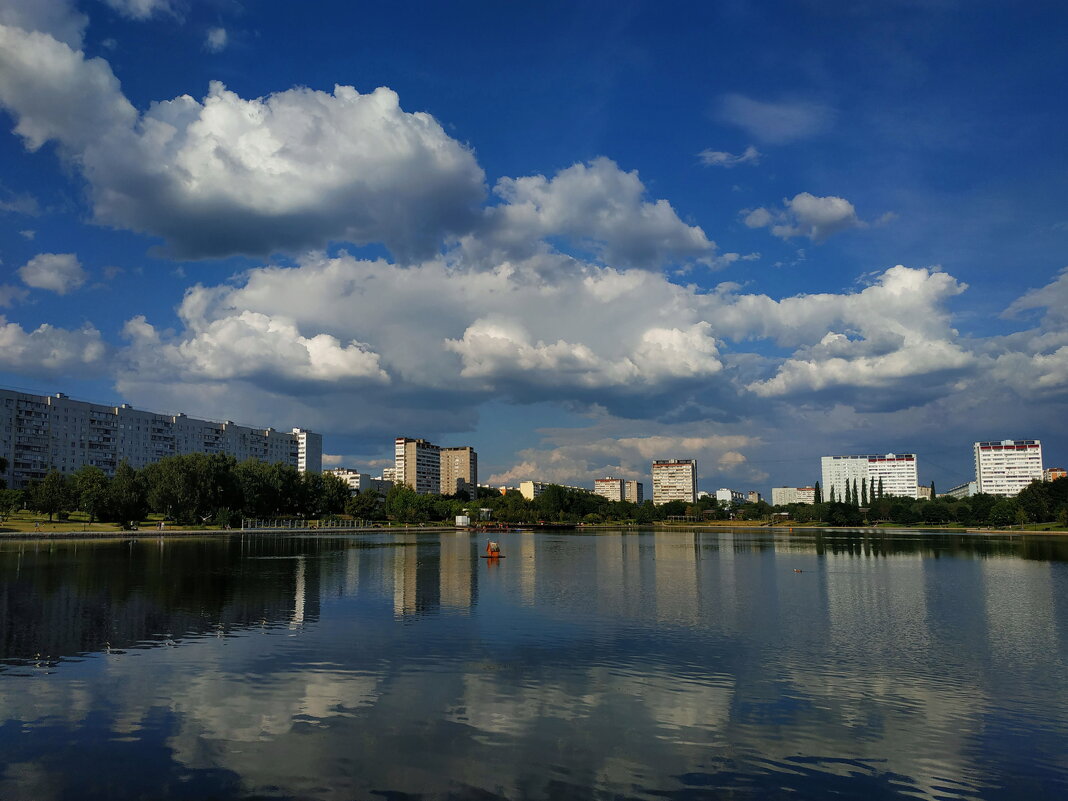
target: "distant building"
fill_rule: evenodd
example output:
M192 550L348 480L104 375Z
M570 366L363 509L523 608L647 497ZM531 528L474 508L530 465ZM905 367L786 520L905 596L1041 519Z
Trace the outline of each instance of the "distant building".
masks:
M518 489L526 500L532 500L542 494L548 487L555 486L559 486L565 489L589 494L593 494L590 489L582 487L562 485L551 482L530 481L521 482ZM506 491L512 488L501 488Z
M385 467L382 471L381 480L395 484L400 483L397 478L397 471L395 467Z
M833 489L834 499L840 502L845 499L847 483L851 493L855 485L859 494L867 483L869 493L873 487L877 493L881 482L883 495L918 498L917 461L915 454L890 454L883 455L827 456L821 458L823 499L829 501Z
M394 481L410 487L420 494L435 494L452 495L462 490L473 496L477 485L477 454L473 448L467 446L442 448L424 439L397 437L395 441L395 456Z
M1041 444L1039 440L1004 440L973 443L973 448L977 485L980 493L1008 496L1014 496L1035 480L1043 480L1043 470Z
M688 459L670 459L652 461L653 504L660 505L677 500L695 504L697 497L697 473L696 460Z
M948 497L954 499L961 499L973 496L978 493L978 486L976 481L971 481L954 487L943 493L938 497Z
M624 500L632 503L639 504L644 503L644 487L643 483L635 480L626 480L624 486Z
M466 492L472 499L476 494L476 488L478 484L478 464L477 453L469 445L459 447L444 447L440 449L440 493L444 495L453 495L460 492Z
M719 488L715 493L715 497L717 501L733 506L740 505L748 502L747 494L727 488Z
M1068 477L1068 471L1062 468L1055 468L1051 467L1043 470L1043 481L1047 482L1051 482L1061 478Z
M299 428L294 428L291 433L297 438L298 454L297 468L301 472L321 472L322 466L322 435Z
M61 393L45 396L0 389L0 454L9 464L2 478L13 488L23 488L31 480L42 478L53 469L68 475L84 466L96 466L111 476L122 460L138 470L167 457L189 453L228 454L240 461L255 459L269 463L283 463L308 472L321 472L322 450L321 435L302 429L287 432L236 425L233 421L218 422L135 409L127 404L112 406L74 400Z
M808 504L815 504L815 487L772 487L772 506L786 505L795 503Z
M625 483L624 479L609 477L594 480L594 493L611 501L619 502L624 500L625 488Z
M424 439L415 439L399 436L395 441L395 473L397 481L409 487L419 494L436 494L440 492L441 479L440 462L440 448Z
M761 494L757 491L749 491L747 494L747 502L752 503L759 503L762 499Z
M365 473L342 467L338 467L322 471L336 476L346 482L352 494L359 492L364 493L371 491L384 496L392 486L394 482L372 477Z
M926 485L918 485L917 490L917 499L931 500L932 498L931 487Z

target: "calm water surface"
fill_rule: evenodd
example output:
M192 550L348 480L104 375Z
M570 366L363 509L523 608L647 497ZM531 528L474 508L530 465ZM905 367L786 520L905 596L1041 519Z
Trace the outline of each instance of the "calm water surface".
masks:
M501 534L504 560L479 559L482 541L462 533L330 537L240 536L186 540L0 542L0 799L644 799L765 798L1068 799L1068 539L909 534L726 532Z

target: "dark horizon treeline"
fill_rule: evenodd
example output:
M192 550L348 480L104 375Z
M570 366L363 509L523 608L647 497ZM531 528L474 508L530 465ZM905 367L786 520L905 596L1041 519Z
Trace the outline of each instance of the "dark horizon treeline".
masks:
M232 455L195 453L168 457L137 471L122 461L112 478L95 466L83 466L69 476L53 470L43 480L31 482L24 490L3 490L0 509L9 510L23 507L61 519L73 511L85 512L91 522L137 523L153 512L183 525L195 524L240 525L241 517L294 517L317 518L325 514L342 514L350 495L347 483L330 473L300 473L294 466L280 463L271 464L251 459L239 463Z
M651 523L669 519L770 521L785 512L793 522L849 526L886 522L904 525L955 523L974 526L1000 526L1057 521L1068 525L1068 477L1052 482L1034 481L1014 498L981 494L958 500L942 498L927 500L885 495L873 487L870 501L864 492L850 492L848 501L826 501L773 507L764 501L729 507L708 496L692 504L677 500L657 506L648 500L641 504L611 501L596 494L551 485L529 502L515 489L502 494L482 487L474 500L465 493L449 496L416 494L409 486L393 486L384 498L373 492L351 494L345 481L330 473L301 473L291 465L250 460L238 463L232 455L187 454L167 458L137 471L123 462L112 478L96 467L86 466L67 477L56 470L22 490L0 490L0 513L23 508L62 518L80 510L92 521L134 524L152 513L184 525L208 524L238 526L242 518L319 518L343 513L364 521L425 522L452 522L457 514L507 523L551 522L596 524L614 522Z

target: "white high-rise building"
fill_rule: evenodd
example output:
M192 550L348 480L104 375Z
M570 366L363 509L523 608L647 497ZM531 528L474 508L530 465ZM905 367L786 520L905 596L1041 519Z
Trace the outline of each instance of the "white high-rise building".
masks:
M835 501L841 502L845 499L847 482L851 493L855 486L859 493L866 483L869 492L874 488L877 492L881 483L883 495L918 498L917 461L915 454L890 454L883 455L827 456L821 458L822 476L822 491L824 500L830 500L833 488Z
M303 472L322 472L322 435L299 428L294 428L291 433L296 437L298 449L298 471Z
M611 501L619 502L624 500L625 488L625 483L623 479L611 477L606 477L601 479L595 479L594 484L594 493Z
M677 499L689 503L695 503L697 499L697 487L696 460L684 459L670 459L668 460L655 460L652 464L653 504L660 505Z
M217 422L135 409L129 405L111 406L74 400L61 393L45 396L0 389L0 455L8 460L8 469L1 477L13 488L23 488L30 480L43 478L52 468L69 475L84 465L99 467L111 476L122 460L137 470L173 455L196 453L233 455L238 461L250 459L291 465L301 470L321 471L321 435L295 428L294 433L236 425L233 421ZM300 457L302 439L304 444L304 458Z
M996 495L1013 496L1017 494L1034 480L1043 480L1043 469L1041 445L1040 440L1005 440L1001 441L975 442L973 448L978 492Z

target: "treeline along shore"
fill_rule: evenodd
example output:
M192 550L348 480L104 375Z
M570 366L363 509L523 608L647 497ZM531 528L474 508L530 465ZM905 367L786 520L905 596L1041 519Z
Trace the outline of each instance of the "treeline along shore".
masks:
M762 501L730 507L709 496L692 503L677 501L661 504L611 501L593 493L551 485L531 501L512 490L503 493L481 487L475 499L465 493L449 496L416 493L408 486L394 485L384 496L372 491L352 494L344 481L330 473L299 472L294 466L249 460L240 463L230 455L189 454L166 458L139 471L122 462L112 477L97 467L86 466L67 477L56 470L21 490L0 489L0 530L56 532L94 526L127 529L162 526L166 529L242 528L242 521L290 519L314 528L312 521L337 520L343 529L389 524L451 525L462 514L475 523L530 524L540 522L593 525L620 524L650 525L669 522L847 526L890 524L900 526L927 525L978 528L1048 524L1062 528L1068 526L1068 477L1051 482L1036 481L1012 498L980 494L968 498L923 500L885 495L862 505L852 501L772 506Z

